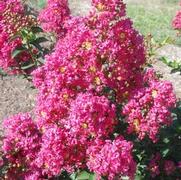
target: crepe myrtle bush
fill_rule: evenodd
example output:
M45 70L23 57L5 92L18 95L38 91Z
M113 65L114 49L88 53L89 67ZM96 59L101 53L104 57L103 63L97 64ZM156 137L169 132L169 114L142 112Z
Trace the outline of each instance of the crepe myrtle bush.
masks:
M174 18L173 17L172 25L174 29L179 31L180 33L181 31L181 10L178 10ZM179 5L181 6L181 1Z
M30 74L32 71L42 64L41 59L43 56L45 49L41 45L41 43L46 41L46 38L41 35L42 30L38 24L38 21L35 15L30 12L29 8L25 7L21 1L17 0L5 0L0 2L0 67L5 73L10 74L19 74L24 76L29 79L31 79Z
M181 164L180 152L181 106L176 100L171 83L159 79L155 71L145 67L146 60L143 38L134 28L131 20L126 17L126 5L120 0L92 0L92 8L87 16L73 16L70 11L67 0L48 0L45 8L39 13L39 23L46 32L53 32L57 38L57 42L52 52L45 56L45 62L32 72L33 83L38 92L33 118L29 113L20 113L4 120L5 133L3 139L0 162L2 178L11 179L39 180L48 179L70 179L74 180L83 179L111 180L124 179L179 179ZM17 6L7 6L9 1L2 1L1 10L10 8L10 11L16 11L16 18L22 15L23 7L19 1L12 1ZM9 46L3 41L7 47L11 49L18 42L22 43L22 39L18 38ZM5 53L10 57L9 52ZM29 53L23 56L28 57ZM11 59L12 63L16 61ZM5 35L9 38L9 34Z

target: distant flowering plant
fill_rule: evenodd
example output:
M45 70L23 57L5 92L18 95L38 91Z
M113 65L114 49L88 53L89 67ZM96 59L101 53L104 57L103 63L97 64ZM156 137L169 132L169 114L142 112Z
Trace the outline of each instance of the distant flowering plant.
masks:
M172 22L172 24L173 28L180 31L181 29L181 10L180 10L178 11L177 12L177 13ZM181 1L180 4L181 6Z
M57 0L48 0L47 3L48 4L45 9L42 10L39 15L38 18L42 25L42 27L45 31L52 32L56 33L60 39L61 36L64 36L64 34L66 31L66 30L63 25L65 21L69 18L70 14L70 10L68 6L68 0L61 0L63 1Z
M45 56L45 63L32 72L33 82L38 91L34 119L28 114L19 114L5 120L4 125L6 129L3 145L3 153L1 163L2 169L2 176L10 179L14 177L27 180L54 179L71 179L75 180L82 179L106 179L110 180L121 179L135 179L135 175L145 179L178 177L181 158L177 157L177 153L172 151L179 139L179 125L175 125L181 114L175 110L176 104L176 99L173 89L172 84L166 81L161 81L154 70L149 68L144 68L146 62L143 38L134 28L131 20L126 17L126 6L121 0L92 0L92 8L88 15L83 17L71 15L67 1L49 0L46 7L40 12L39 19L44 30L56 34L57 42L52 52ZM175 112L171 113L172 108Z

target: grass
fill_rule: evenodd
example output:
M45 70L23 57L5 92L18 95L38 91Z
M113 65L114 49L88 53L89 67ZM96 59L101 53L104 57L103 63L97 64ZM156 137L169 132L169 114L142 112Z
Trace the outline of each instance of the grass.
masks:
M30 6L37 10L39 10L43 8L46 4L47 0L24 0L24 2L25 2Z
M171 23L174 16L175 16L176 12L179 8L179 0L127 0L127 10L128 16L132 18L135 27L145 36L151 33L155 39L156 40L160 42L162 41L169 36L170 37L176 40L176 44L181 45L181 37L179 40L176 36L176 31L172 29Z

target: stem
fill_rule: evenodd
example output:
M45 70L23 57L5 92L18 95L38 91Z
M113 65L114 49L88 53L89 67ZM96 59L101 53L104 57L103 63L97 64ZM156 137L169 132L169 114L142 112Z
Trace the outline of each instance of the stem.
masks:
M23 5L26 1L27 0L22 0Z
M32 61L33 61L33 62L37 67L37 61L35 57L34 56L33 51L32 53L32 48L29 43L30 42L27 42L28 50L29 54L30 53Z

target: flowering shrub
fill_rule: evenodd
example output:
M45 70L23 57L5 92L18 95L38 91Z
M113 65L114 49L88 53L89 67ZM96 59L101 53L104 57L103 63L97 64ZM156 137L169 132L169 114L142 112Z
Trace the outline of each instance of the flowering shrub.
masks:
M101 176L107 176L109 180L110 179L114 179L123 176L127 176L131 178L129 179L134 179L134 177L136 165L133 159L132 154L132 143L128 142L121 137L120 137L113 141L109 140L103 141L99 140L95 142L95 146L94 144L89 147L87 151L89 158L87 165L89 169L96 173L98 175L97 179L101 178Z
M155 77L151 76L152 79L144 83L148 83L148 86L143 88L136 89L133 95L123 109L123 114L128 116L127 117L127 121L129 125L128 128L128 132L130 133L134 132L138 133L140 139L142 139L147 135L155 142L157 141L157 137L158 131L160 127L166 125L170 125L172 122L171 112L168 110L172 107L173 107L176 102L175 96L173 92L173 88L171 83L165 81L161 81L155 80ZM149 79L150 74L146 74L148 75L148 77L144 79Z
M181 10L179 10L173 20L172 24L173 28L177 30L181 30ZM181 6L181 3L180 4Z
M164 172L166 176L168 176L172 174L176 171L177 167L179 170L179 166L178 168L177 165L171 160L162 160L161 156L158 152L150 161L148 167L149 172L150 170L151 176L152 178L157 177L163 172Z
M40 133L39 133L36 125L32 120L29 114L18 114L4 121L5 135L5 137L3 143L2 149L4 153L5 163L8 162L8 167L6 170L6 178L10 179L17 176L20 178L27 179L28 176L32 173L38 172L38 169L35 163L35 160L37 155L37 151L39 151L41 138Z
M39 19L41 23L44 30L49 32L53 32L57 34L59 38L60 37L63 36L66 30L63 25L64 21L70 16L70 11L67 3L69 2L66 0L58 1L60 0L48 0L47 3L48 4L46 8L40 12L39 17Z
M92 0L92 9L86 17L75 17L70 14L67 1L49 0L45 9L40 12L39 19L45 31L54 32L59 38L52 53L45 57L45 64L33 71L33 82L38 91L34 120L27 114L19 114L5 121L6 131L3 143L3 159L2 166L4 170L2 176L6 176L11 179L15 176L22 179L51 179L59 177L61 179L91 179L91 178L112 180L125 178L134 179L137 174L146 179L162 177L177 177L180 165L180 158L175 158L176 153L171 154L173 138L177 141L180 137L178 126L173 127L175 121L170 110L176 106L176 98L174 94L172 85L166 81L160 81L153 69L144 69L146 61L143 38L133 27L131 20L126 17L125 4L119 0ZM177 133L173 136L163 136L169 128ZM179 112L175 112L175 117L180 118Z
M37 47L39 41L44 39L35 36L35 32L36 34L37 21L34 16L27 15L24 8L22 4L19 0L6 0L0 2L0 43L1 41L0 48L0 66L6 73L11 74L22 74L27 76L35 66L38 66L38 62L37 58L39 55Z
M8 42L9 36L4 32L5 33L1 33L1 45L0 52L1 50L0 65L1 67L8 72L9 72L9 68L11 67L11 73L19 73L20 69L18 67L18 63L15 59L11 57L11 55L15 48L19 47L23 44L22 43L20 39L13 40L12 42ZM19 59L22 63L24 61L25 63L28 59L28 54L24 55L21 53Z
M77 138L78 135L81 139L79 140L84 142L84 138L86 140L89 138L95 138L93 137L100 138L104 138L108 137L108 135L112 133L116 122L115 110L115 106L110 103L107 98L104 97L94 96L91 94L81 94L81 93L76 97L75 101L72 101L70 107L70 112L68 117L65 123L66 128L70 129L70 133L74 134Z
M68 173L74 172L75 169L83 168L85 167L86 149L83 145L75 141L75 140L71 135L69 132L62 128L60 127L54 126L52 127L47 129L43 135L42 139L42 143L40 151L38 154L38 158L36 160L37 166L41 168L42 170L42 174L44 175L48 175L49 179L50 178L54 176L58 176L62 172L66 170Z

